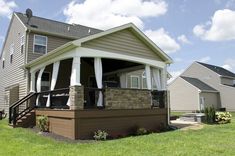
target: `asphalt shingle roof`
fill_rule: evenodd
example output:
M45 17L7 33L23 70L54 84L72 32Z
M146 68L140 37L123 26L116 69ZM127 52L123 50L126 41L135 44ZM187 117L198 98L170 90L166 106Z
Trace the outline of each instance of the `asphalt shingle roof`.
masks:
M103 31L98 29L76 24L69 24L61 22L43 18L35 16L32 16L28 25L28 19L26 15L22 13L16 13L16 14L27 28L31 30L33 30L41 32L45 32L53 34L55 34L63 36L77 39L85 37L91 35L101 32Z
M202 91L218 91L200 80L196 78L187 77L183 76L180 77L182 78L189 83L196 87Z
M234 77L235 79L235 73L232 73L232 72L225 69L221 67L213 65L205 64L206 63L196 62L198 63L213 71L222 76Z

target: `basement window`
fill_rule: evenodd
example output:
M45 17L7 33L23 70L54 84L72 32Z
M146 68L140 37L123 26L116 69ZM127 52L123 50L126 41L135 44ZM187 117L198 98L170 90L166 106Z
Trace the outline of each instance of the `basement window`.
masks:
M47 37L45 36L38 35L34 35L34 45L33 49L34 53L46 54L47 52Z

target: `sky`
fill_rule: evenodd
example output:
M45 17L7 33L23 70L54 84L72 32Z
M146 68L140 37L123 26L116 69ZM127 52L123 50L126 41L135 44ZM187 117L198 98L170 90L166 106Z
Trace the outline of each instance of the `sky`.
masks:
M174 63L170 65L168 70L174 78L184 71L189 65L195 61L221 66L235 73L235 0L149 0L49 0L0 0L0 48L2 47L10 20L13 11L24 13L27 8L32 8L33 15L69 23L75 23L93 27L105 30L117 26L127 23L132 22L161 48L165 52L173 59Z

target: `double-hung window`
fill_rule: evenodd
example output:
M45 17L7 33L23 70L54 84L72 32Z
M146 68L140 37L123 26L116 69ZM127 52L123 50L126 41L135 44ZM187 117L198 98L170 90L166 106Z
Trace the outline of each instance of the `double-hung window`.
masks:
M23 36L25 35L21 36L20 40L20 44L21 48L20 46L21 50L21 54L23 54L24 47L25 41L25 37Z
M34 35L34 53L38 53L45 54L47 53L47 37L45 36L38 35Z
M10 63L14 62L13 61L14 48L14 44L12 43L10 46Z
M135 76L131 75L131 88L134 88L139 89L140 87L139 76Z

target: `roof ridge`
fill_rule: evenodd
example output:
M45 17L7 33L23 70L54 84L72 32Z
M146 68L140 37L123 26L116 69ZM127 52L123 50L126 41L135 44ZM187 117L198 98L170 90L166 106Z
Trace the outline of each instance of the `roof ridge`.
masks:
M99 29L87 26L79 24L71 24L64 22L51 19L38 16L33 15L32 17L39 18L44 20L48 20L48 21L60 23L65 24L69 26L81 26L86 28L90 28L101 31L105 31L100 29ZM24 16L25 16L25 14L20 12L15 12L16 14L20 14Z

